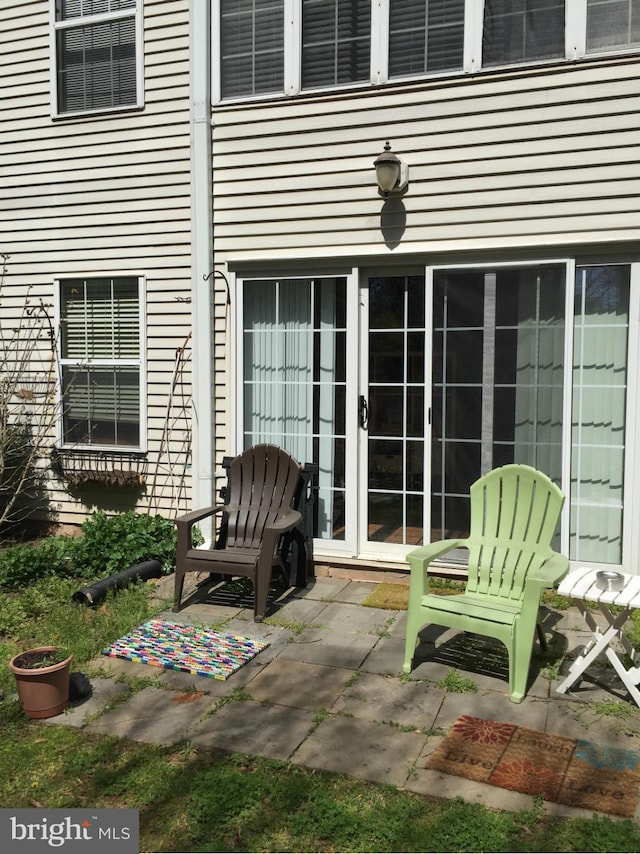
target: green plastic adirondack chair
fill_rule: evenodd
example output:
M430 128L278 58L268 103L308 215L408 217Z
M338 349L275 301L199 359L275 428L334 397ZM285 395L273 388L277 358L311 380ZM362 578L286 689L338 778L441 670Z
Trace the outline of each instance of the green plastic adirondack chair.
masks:
M546 475L526 465L511 464L495 469L475 482L470 488L471 508L470 536L462 539L448 539L413 550L406 556L411 568L404 671L411 672L418 633L423 626L430 624L453 628L499 639L507 647L509 659L509 690L511 702L521 702L526 693L531 654L542 590L557 584L568 571L568 559L552 550L551 544L564 501L563 493ZM453 548L468 548L468 579L464 593L457 595L436 595L428 593L428 566Z

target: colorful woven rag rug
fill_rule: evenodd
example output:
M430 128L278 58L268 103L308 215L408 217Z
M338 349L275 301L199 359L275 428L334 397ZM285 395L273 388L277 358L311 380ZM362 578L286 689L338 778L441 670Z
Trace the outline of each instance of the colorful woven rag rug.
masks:
M156 620L150 620L101 651L106 655L155 666L224 680L268 646L268 642L219 632L196 626Z
M549 801L627 817L634 817L640 779L640 754L625 749L549 734L510 724L462 715L456 721L443 741L428 760L427 768L531 795L539 795Z

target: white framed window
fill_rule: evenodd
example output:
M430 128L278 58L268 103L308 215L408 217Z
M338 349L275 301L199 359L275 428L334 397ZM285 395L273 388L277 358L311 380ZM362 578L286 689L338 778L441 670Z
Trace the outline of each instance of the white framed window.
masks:
M51 0L51 47L52 109L54 117L143 107L142 0Z
M624 49L640 45L640 0L586 0L587 4L586 15L586 53Z
M640 0L426 0L214 0L213 41L219 61L212 63L214 100L221 101L325 90L336 87L378 85L399 80L474 72L514 66L579 59L599 54L640 50Z
M136 451L144 450L146 441L145 388L144 280L136 276L68 278L58 280L56 289L60 332L59 343L61 414L59 437L62 447L129 450Z
M565 0L485 0L484 5L482 47L482 67L564 58L565 49L564 29L565 11Z

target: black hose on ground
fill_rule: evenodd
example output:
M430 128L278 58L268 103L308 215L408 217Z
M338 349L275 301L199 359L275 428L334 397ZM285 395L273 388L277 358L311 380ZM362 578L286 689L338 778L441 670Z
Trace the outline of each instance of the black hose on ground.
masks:
M115 589L122 589L132 582L160 577L162 573L162 567L160 561L154 559L137 564L94 583L75 592L72 597L73 601L89 605L94 605L105 599L108 591Z

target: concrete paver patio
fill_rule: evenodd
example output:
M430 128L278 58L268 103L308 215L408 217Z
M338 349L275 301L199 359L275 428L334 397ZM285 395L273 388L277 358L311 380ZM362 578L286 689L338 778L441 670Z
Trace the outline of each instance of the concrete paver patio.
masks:
M508 698L506 650L494 642L432 628L424 631L411 677L401 676L406 613L365 607L360 604L375 587L374 583L317 577L303 590L291 590L278 599L265 623L254 624L249 602L221 603L204 588L178 615L166 610L158 618L209 626L229 632L268 640L271 645L224 682L101 656L92 663L103 675L91 678L93 697L47 722L159 744L189 741L197 745L263 756L392 785L434 797L459 797L503 810L530 808L532 797L428 770L427 759L460 714L474 715L564 735L640 750L640 710L631 702L625 703L625 691L612 669L596 666L574 691L562 696L553 690L561 682L555 668L534 655L528 694L521 704L512 704ZM588 640L576 608L561 612L542 609L546 636L573 653ZM155 681L121 702L112 702L128 690L121 680L140 676ZM585 810L547 803L547 812L558 815L591 815ZM446 677L459 673L461 688L470 679L477 689L454 693ZM616 715L603 714L610 706Z

